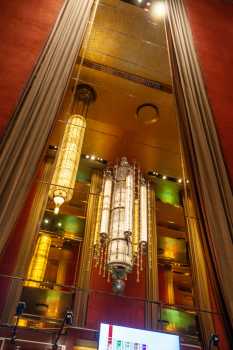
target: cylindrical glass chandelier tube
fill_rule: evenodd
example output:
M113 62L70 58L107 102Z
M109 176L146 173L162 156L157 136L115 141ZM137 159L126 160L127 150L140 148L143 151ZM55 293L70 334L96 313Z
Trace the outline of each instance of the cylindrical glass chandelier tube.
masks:
M125 187L125 233L128 236L132 235L133 225L133 210L134 190L134 178L132 169L130 169L130 171L128 175L126 176Z
M108 255L108 263L111 268L119 270L120 267L125 269L126 271L130 271L133 264L132 243L128 235L132 233L133 213L133 172L126 158L122 158L119 166L115 168L115 176L113 196L111 213L110 236L110 241ZM131 202L126 204L126 197Z
M143 179L140 185L140 242L143 243L147 243L148 224L147 211L147 186L145 181Z
M52 183L50 189L50 196L54 201L57 209L55 213L58 213L60 205L68 201L72 198L79 164L85 131L86 126L86 122L85 118L79 115L74 115L70 117L66 126L64 134L59 152L54 174L52 179Z
M107 237L109 233L109 229L110 213L111 206L112 186L112 176L109 174L108 173L105 177L104 181L103 192L103 202L101 219L100 228L100 235L103 237Z
M100 232L100 228L102 213L103 200L103 196L104 195L100 194L98 200L97 212L96 219L95 229L94 238L94 246L97 246L99 242L100 237L99 236Z
M135 199L134 202L134 215L133 222L134 220L133 229L133 236L132 240L133 246L133 250L134 256L136 256L138 252L139 241L140 237L139 238L140 232L140 227L139 210L139 199Z

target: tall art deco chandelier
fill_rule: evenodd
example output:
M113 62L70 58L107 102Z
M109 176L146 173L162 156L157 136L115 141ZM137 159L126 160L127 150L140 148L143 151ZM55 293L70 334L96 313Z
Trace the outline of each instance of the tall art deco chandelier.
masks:
M107 169L104 174L102 194L100 198L94 242L95 250L96 267L99 269L99 273L110 280L110 276L112 277L113 291L117 293L122 293L125 287L125 283L128 273L132 272L135 266L138 283L140 271L143 269L143 256L147 253L150 261L151 249L151 228L152 224L151 215L152 210L151 205L151 191L149 183L143 177L139 168L135 165L130 165L125 157L120 160L120 163L111 168Z
M75 185L76 177L79 165L82 147L86 128L86 118L88 111L89 104L95 100L96 96L94 90L89 85L83 84L79 84L74 90L72 111L74 112L68 119L60 147L52 180L49 193L49 197L53 200L55 206L54 209L54 213L58 214L61 206L64 202L68 202L72 199Z

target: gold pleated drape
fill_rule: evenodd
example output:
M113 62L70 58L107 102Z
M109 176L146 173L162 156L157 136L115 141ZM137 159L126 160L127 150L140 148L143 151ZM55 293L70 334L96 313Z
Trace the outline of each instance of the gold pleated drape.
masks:
M156 303L159 301L159 293L158 272L157 249L158 244L157 243L157 237L156 214L156 203L155 192L153 188L150 188L148 194L149 198L148 205L149 211L148 215L149 229L148 255L147 278L147 287L146 285L147 293L147 298L149 301L146 306L146 324L147 328L152 329L158 329L159 309L159 304Z
M7 298L4 309L1 316L1 321L10 322L14 313L22 291L23 285L23 280L27 273L28 269L34 250L36 243L42 217L46 206L48 195L49 188L49 184L51 179L52 171L52 160L47 160L42 167L41 175L37 183L35 193L31 207L26 225L23 231L23 237L19 247L17 259L13 273L13 275L20 279L12 279L10 285L8 292Z
M174 91L178 110L180 127L184 149L187 156L186 161L190 166L191 171L198 200L202 214L204 229L209 248L209 254L211 255L218 281L230 322L233 327L233 300L232 296L233 284L233 205L231 188L213 119L197 59L194 47L190 28L182 0L166 0L168 13L166 24L168 42L173 79Z
M27 193L41 157L49 134L53 125L55 117L60 105L74 64L78 55L79 51L89 19L92 6L94 0L66 0L52 32L37 64L16 109L11 119L0 146L0 226L1 230L0 241L0 254L9 237L10 233L23 206Z
M204 252L200 237L200 227L199 222L196 215L192 201L190 196L184 196L184 202L185 214L187 226L189 247L189 252L191 263L192 269L193 283L196 301L199 309L202 311L198 313L199 320L201 324L202 336L207 348L208 344L210 335L215 333L212 311L207 274L206 262L204 256Z

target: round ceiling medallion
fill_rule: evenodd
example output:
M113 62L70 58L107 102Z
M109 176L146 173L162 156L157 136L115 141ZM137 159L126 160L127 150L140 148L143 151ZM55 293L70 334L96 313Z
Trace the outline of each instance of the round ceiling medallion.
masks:
M139 106L138 107L136 111L136 118L139 122L140 121L146 125L150 125L155 123L158 121L159 117L159 110L157 106L151 103L145 103Z

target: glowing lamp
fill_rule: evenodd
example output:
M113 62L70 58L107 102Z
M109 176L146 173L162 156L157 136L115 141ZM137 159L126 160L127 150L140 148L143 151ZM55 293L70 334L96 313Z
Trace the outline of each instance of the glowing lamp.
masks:
M147 185L144 179L142 179L140 186L140 243L144 244L147 243L148 222L147 217Z
M151 9L152 11L152 15L156 17L161 18L165 17L166 13L166 6L164 2L165 1L158 1L154 3Z
M148 238L148 205L150 205L150 200L148 196L147 184L145 180L141 178L140 170L134 165L130 165L124 156L119 164L115 165L113 169L109 169L105 172L103 184L102 197L101 221L99 232L99 244L95 243L95 247L99 246L99 265L104 267L104 272L107 268L108 273L112 275L113 285L113 292L122 293L125 285L124 279L126 279L127 274L131 272L135 263L139 272L142 268L142 256L139 255L144 253L143 249L138 248L147 245Z
M104 180L103 193L103 198L102 211L100 229L100 233L101 237L106 238L108 234L109 228L110 213L111 205L112 185L112 177L110 173L108 172L106 172Z
M62 141L57 160L54 174L52 179L52 183L50 189L49 196L53 199L55 206L54 213L58 215L61 205L65 202L70 201L73 195L77 172L78 170L85 131L86 125L86 121L84 117L80 115L72 115L69 119L65 129L64 135Z

